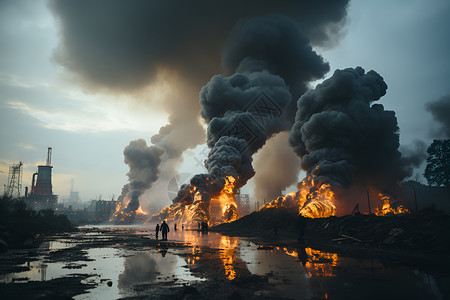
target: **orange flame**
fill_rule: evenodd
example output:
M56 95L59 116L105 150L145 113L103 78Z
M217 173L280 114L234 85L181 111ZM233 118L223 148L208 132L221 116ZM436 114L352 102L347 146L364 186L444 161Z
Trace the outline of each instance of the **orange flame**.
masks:
M148 215L148 213L144 211L140 204L138 209L134 211L125 211L125 209L130 201L130 200L127 195L123 200L123 201L118 203L116 207L116 210L113 214L109 221L111 222L126 223L131 223L143 216Z
M225 179L225 183L224 187L218 196L211 198L209 210L210 217L209 224L212 226L217 225L223 223L228 223L237 220L239 217L237 211L237 205L235 199L235 191L234 186L236 179L232 176L227 176Z
M271 208L283 207L288 208L295 208L299 210L299 213L305 217L314 218L318 218L334 216L336 213L336 208L334 204L335 195L330 185L328 184L322 184L317 187L313 176L309 176L297 185L298 191L290 193L283 197L282 196L261 207L260 210Z
M141 206L140 204L139 207L135 212L136 214L143 215L148 215L149 213L144 211Z
M394 202L388 195L381 193L378 194L380 200L382 203L381 207L377 208L375 214L378 216L394 215L399 214L405 214L410 213L410 211L402 205L400 204L393 206Z
M209 202L204 200L202 195L195 187L190 191L194 196L193 202L188 204L184 203L177 203L164 208L157 214L152 217L154 219L165 219L170 222L196 227L198 222L207 221L209 226L217 225L222 223L236 221L239 217L237 211L237 205L235 201L235 183L236 179L232 176L227 176L225 179L225 184L220 193L216 197L212 197ZM152 219L147 222L152 222Z

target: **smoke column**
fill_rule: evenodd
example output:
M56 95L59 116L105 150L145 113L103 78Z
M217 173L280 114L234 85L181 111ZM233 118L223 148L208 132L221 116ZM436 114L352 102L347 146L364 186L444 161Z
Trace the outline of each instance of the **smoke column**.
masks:
M124 162L128 165L130 170L127 174L129 179L129 183L123 187L122 193L126 192L130 200L126 209L128 211L134 211L138 209L140 204L139 202L139 198L143 192L151 187L152 183L158 179L158 167L161 162L161 156L166 152L162 148L155 146L148 146L144 140L138 139L139 140L132 141L125 148L123 152L124 154ZM126 196L122 194L121 197L122 199Z
M264 18L254 18L238 23L228 40L222 60L225 70L237 72L250 72L255 70L266 69L284 79L293 98L284 112L283 118L286 122L277 131L289 130L293 123L296 110L296 99L306 91L309 82L322 77L329 71L329 65L311 49L309 41L295 22L282 16L272 15ZM260 200L265 199L270 200L275 199L280 195L282 190L298 181L299 163L287 141L286 134L282 134L274 141L269 141L258 155L259 159L255 161L256 174L255 181L255 197Z
M160 106L169 114L169 124L161 129L151 142L167 150L160 166L162 181L170 179L174 174L184 150L192 148L204 141L204 133L197 117L199 109L197 100L198 88L220 69L219 60L225 44L222 66L230 75L235 72L253 72L264 69L282 76L295 99L306 90L305 82L322 77L329 68L313 53L309 56L298 55L302 59L290 59L289 56L310 52L308 38L314 46L330 47L339 36L346 19L348 0L288 1L276 2L252 0L244 2L235 0L223 2L201 0L192 2L182 1L135 1L131 4L116 0L76 1L59 1L49 0L49 6L60 28L60 43L54 52L54 60L73 74L88 91L132 94L140 101L149 101L149 105ZM163 74L167 74L167 80L171 85L179 87L175 97L169 97L156 103L141 94ZM281 37L276 39L277 31L271 33L274 23L283 23L275 17L271 21L266 19L268 26L261 23L261 19L245 19L257 15L264 15L269 13L282 14L292 18L284 27ZM296 110L295 101L292 101L283 118L291 122ZM302 42L290 42L290 35L297 34L298 24L303 29ZM239 34L241 29L256 35L255 39ZM268 51L258 55L258 46L267 46ZM241 21L227 41L227 36L239 20ZM150 195L152 201L160 194L160 190ZM267 66L253 68L261 62ZM291 125L283 124L286 129ZM284 61L278 61L285 56Z
M386 94L387 86L382 77L373 70L366 73L361 67L335 71L332 77L319 84L315 89L304 94L298 101L298 110L295 123L290 133L289 140L295 151L301 159L301 165L308 175L316 176L316 181L344 187L357 183L382 186L388 184L397 183L402 179L412 174L411 164L418 164L414 157L421 151L410 151L409 156L402 156L399 150L399 130L395 113L384 109L383 105L374 103Z
M256 199L271 201L281 195L282 191L293 184L298 183L298 174L300 170L300 160L292 150L292 148L288 143L288 132L282 132L268 140L266 144L255 156L255 161L254 163L256 171L254 179L255 188L254 193Z
M290 127L289 107L292 97L291 93L283 78L271 71L276 70L280 72L287 67L289 59L298 66L303 64L318 70L315 74L321 74L328 69L328 65L314 52L297 24L284 16L270 15L263 17L256 17L239 24L235 32L237 36L232 36L226 49L225 61L229 57L241 57L241 62L236 64L236 73L227 77L216 75L202 88L200 93L201 115L208 124L207 137L207 145L211 150L205 163L209 174L199 174L193 177L189 185L182 187L173 203L193 204L196 208L192 219L196 221L209 221L209 211L210 199L218 194L229 180L231 175L234 180L234 191L246 184L249 179L254 176L255 172L252 166L252 157L265 143L268 138ZM277 56L282 54L277 49L291 48L284 53L286 57L281 60ZM302 77L310 79L316 77L308 69ZM253 37L248 41L240 40L240 34ZM193 192L202 196L194 199ZM258 52L252 51L257 48L266 50Z
M433 133L433 135L439 137L450 138L450 95L446 95L435 101L427 103L426 108L433 116L436 121L441 125L439 130Z

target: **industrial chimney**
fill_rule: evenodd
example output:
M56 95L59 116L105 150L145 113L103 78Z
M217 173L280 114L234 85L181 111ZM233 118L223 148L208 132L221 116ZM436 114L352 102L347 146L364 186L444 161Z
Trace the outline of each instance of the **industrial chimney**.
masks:
M50 165L51 161L52 148L50 146L48 149L47 161L46 165L42 165L38 166L37 179L36 184L34 187L34 194L41 195L53 195L52 190L52 168L54 168Z
M47 160L45 165L38 165L38 172L33 174L31 190L26 199L27 206L32 209L36 210L45 209L55 209L57 202L57 195L53 195L52 186L52 169L51 162L52 148L48 146Z

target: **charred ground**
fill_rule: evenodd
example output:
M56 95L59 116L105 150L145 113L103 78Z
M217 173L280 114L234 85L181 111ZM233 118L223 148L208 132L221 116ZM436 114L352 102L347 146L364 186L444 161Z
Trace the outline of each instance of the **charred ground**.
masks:
M442 268L444 264L450 267L450 236L448 232L450 228L450 216L439 211L428 209L415 214L386 216L364 215L308 219L306 223L305 238L306 246L358 257L379 257L426 265L430 262L435 262ZM280 208L275 208L253 213L234 222L221 224L211 229L228 235L244 236L261 240L268 245L281 244L294 245L298 244L297 214L288 209ZM274 234L276 228L278 233Z

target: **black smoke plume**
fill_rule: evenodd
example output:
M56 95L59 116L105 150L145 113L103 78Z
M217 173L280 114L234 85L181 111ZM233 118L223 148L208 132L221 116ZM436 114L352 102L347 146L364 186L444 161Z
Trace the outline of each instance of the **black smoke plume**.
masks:
M298 110L295 123L290 133L289 140L295 151L301 157L301 165L308 175L316 176L316 181L346 187L356 183L379 185L396 183L412 174L411 163L417 162L411 157L402 157L399 148L399 129L394 111L384 110L383 105L374 103L386 93L387 85L379 74L372 70L367 73L360 67L335 71L332 77L319 84L315 89L304 94L298 101ZM412 156L416 155L418 151L411 151Z
M80 77L87 86L103 89L133 91L145 87L154 80L160 69L174 70L190 82L195 82L197 87L202 85L212 74L217 73L221 50L229 33L238 21L245 18L273 13L286 15L297 22L313 44L326 46L333 42L345 22L348 0L289 0L276 2L270 1L248 0L244 2L236 0L224 1L199 0L193 1L171 0L162 1L150 0L136 0L131 3L117 0L69 1L48 0L49 6L60 26L61 41L54 55L57 62Z
M201 98L202 109L201 113L205 120L209 121L213 116L222 117L226 110L250 110L254 112L265 111L264 105L255 105L256 109L250 105L252 101L257 101L257 94L261 90L248 89L244 96L240 91L252 85L257 81L262 81L262 85L272 89L275 85L280 93L289 94L295 99L305 92L310 81L320 78L329 70L329 66L312 48L307 37L303 33L300 27L292 20L280 15L262 16L241 21L236 26L227 42L222 59L222 64L228 72L238 72L224 82L219 82L223 77L217 76L211 80L210 85L215 84L214 96L210 90L208 99ZM290 149L286 139L278 139L279 143L269 143L265 146L266 150L259 154L260 160L256 161L255 167L258 172L255 189L257 197L270 199L281 194L281 190L296 182L299 168L294 154L289 153ZM289 130L292 125L296 110L296 101L283 100L286 96L282 97L266 94L267 100L278 99L268 112L275 115L278 107L282 111L274 124L268 124L271 120L265 119L265 127L269 138L279 132ZM274 170L280 170L280 166L286 167L283 171L284 176L279 176L268 185L269 178L273 176ZM250 74L250 79L247 83L241 73ZM288 103L286 107L280 108L277 103L284 105ZM287 155L271 155L275 153ZM255 96L249 97L250 92ZM284 85L278 84L282 80Z
M329 70L329 65L311 48L310 41L296 22L281 15L270 15L263 17L256 17L239 22L232 32L227 42L222 59L223 66L229 72L254 72L265 70L278 75L285 81L294 99L296 99L307 90L309 82L323 77ZM292 101L286 112L287 119L292 123L294 119L296 110L296 102Z
M166 149L161 166L161 181L170 180L176 173L183 151L194 147L203 141L204 133L197 117L199 108L197 100L198 88L220 69L220 55L225 44L223 67L228 73L253 71L266 69L283 77L295 99L306 90L306 81L323 77L329 66L310 50L308 39L314 45L328 47L335 42L346 20L348 0L292 0L279 2L251 0L245 2L234 0L225 2L204 0L190 1L165 1L139 0L128 3L117 0L73 1L60 1L48 0L49 6L59 24L61 40L54 52L54 60L77 76L78 80L89 90L118 92L135 94L157 80L161 74L170 73L168 82L174 86L183 86L175 96L162 101L162 106L169 115L169 122L151 142ZM296 109L294 101L285 113L287 120L292 121ZM293 20L273 15L271 19L250 17L282 13ZM255 34L253 38L240 34L241 30ZM268 50L259 54L257 46L264 46ZM155 195L161 194L163 185L155 184L159 188ZM230 31L240 21L227 41ZM299 25L304 35L298 37ZM250 66L263 63L260 67Z
M128 146L126 146L123 152L124 154L124 162L128 165L130 170L127 174L129 179L129 183L123 187L122 193L126 192L126 195L120 195L122 199L127 196L130 200L126 208L127 211L135 211L140 207L139 198L143 192L151 187L153 182L157 181L159 173L158 167L161 162L161 156L166 152L162 148L155 146L147 146L146 142L142 139L138 139L130 142Z
M433 116L435 120L439 123L440 127L436 132L433 132L433 136L441 138L450 138L450 95L446 95L435 101L426 104L426 108Z
M265 143L268 137L290 128L289 107L292 97L289 87L281 76L274 72L281 73L293 82L295 77L301 78L295 83L305 85L304 81L320 76L328 69L328 65L312 49L307 38L302 34L297 24L289 19L279 15L270 15L265 17L259 17L247 20L239 25L230 39L228 47L225 52L241 61L232 67L238 72L228 77L216 74L200 91L201 115L208 123L207 144L211 150L205 163L208 173L194 176L189 185L182 187L173 203L193 204L198 208L193 220L200 221L209 220L208 211L210 199L218 194L224 186L229 175L235 179L234 190L242 187L255 173L252 164L252 157ZM297 68L303 66L306 71L287 72L290 58ZM242 31L246 35L254 37L248 41L240 40ZM195 200L192 194L193 190L201 195L201 200ZM267 49L260 53L254 49ZM294 48L288 51L282 49L286 47ZM315 74L308 68L316 69ZM278 56L284 56L281 60Z

